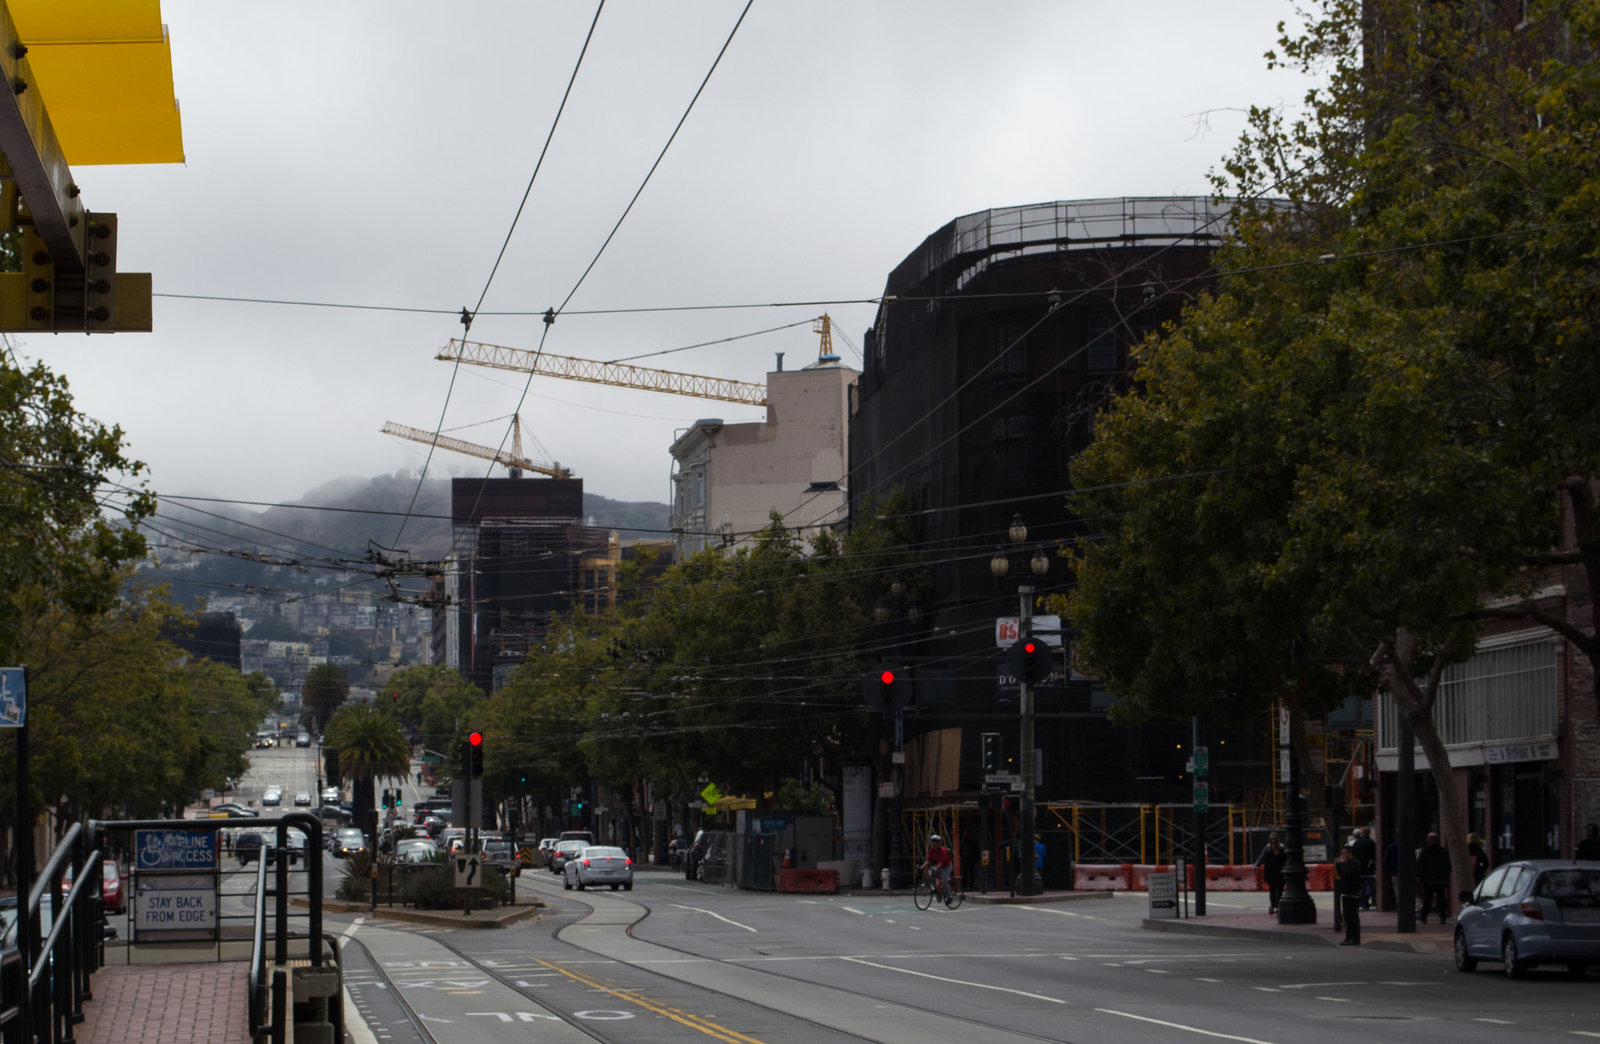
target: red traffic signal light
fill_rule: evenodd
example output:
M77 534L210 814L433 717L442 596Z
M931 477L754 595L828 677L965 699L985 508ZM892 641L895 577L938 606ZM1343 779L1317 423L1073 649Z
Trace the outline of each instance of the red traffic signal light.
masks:
M1041 639L1031 637L1015 641L1007 650L1007 666L1010 674L1023 684L1036 685L1046 680L1053 671L1053 656L1050 646Z
M911 702L913 690L908 672L894 666L885 664L875 667L863 681L863 697L870 707L878 712L890 712L903 709Z
M401 698L401 694L398 692L391 692L391 700L394 702L398 702Z
M481 747L483 740L481 733L474 731L469 735L468 742L474 747Z

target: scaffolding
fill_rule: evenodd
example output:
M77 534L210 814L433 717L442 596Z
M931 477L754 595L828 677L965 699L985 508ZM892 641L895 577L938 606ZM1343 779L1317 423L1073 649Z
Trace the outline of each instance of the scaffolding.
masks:
M1105 804L1070 802L1046 802L1038 804L1042 832L1064 832L1070 837L1072 862L1091 864L1128 863L1143 865L1168 864L1180 856L1192 856L1194 839L1192 806L1177 804ZM981 809L975 801L929 805L906 810L903 826L911 853L926 852L929 836L938 833L956 848L964 830L986 838L979 846L990 850L1002 838L1009 836L1008 825L1015 813ZM1257 846L1254 835L1269 829L1244 805L1215 806L1206 816L1206 854L1209 863L1236 865L1251 862Z

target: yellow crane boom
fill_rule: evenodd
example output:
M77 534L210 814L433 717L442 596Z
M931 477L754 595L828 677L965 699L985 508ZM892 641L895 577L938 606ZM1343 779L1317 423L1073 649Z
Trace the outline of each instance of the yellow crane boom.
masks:
M460 362L523 373L533 373L594 383L762 406L767 405L767 390L764 384L659 370L620 363L611 363L454 339L435 356L438 360Z
M554 464L548 466L537 464L521 455L520 422L518 418L513 418L513 445L511 453L391 422L385 422L381 429L383 433L496 462L508 468L512 477L519 477L522 470L532 471L555 478L571 478L570 471Z

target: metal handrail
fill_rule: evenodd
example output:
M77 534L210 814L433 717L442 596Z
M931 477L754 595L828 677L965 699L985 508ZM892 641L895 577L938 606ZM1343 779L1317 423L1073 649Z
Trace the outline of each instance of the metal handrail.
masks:
M5 970L0 982L6 993L0 1001L0 1039L7 1041L70 1041L72 1024L82 1020L82 1003L90 997L90 976L100 966L102 913L97 902L103 857L98 847L86 853L86 834L81 824L71 825L33 882L25 904L19 902L16 921L6 934L0 964ZM41 941L39 934L47 896L51 918L50 930ZM61 892L67 870L73 870L74 881L63 900Z

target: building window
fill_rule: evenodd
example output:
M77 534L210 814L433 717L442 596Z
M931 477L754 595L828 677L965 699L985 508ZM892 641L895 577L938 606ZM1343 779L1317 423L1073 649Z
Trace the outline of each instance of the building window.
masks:
M1090 315L1085 321L1086 331L1085 344L1086 366L1090 372L1100 372L1119 369L1121 365L1121 325L1116 317L1110 314Z
M1557 641L1548 639L1480 650L1466 661L1446 668L1433 718L1441 738L1446 746L1555 736L1558 712ZM1393 748L1399 726L1393 699L1386 694L1381 697L1381 747Z

